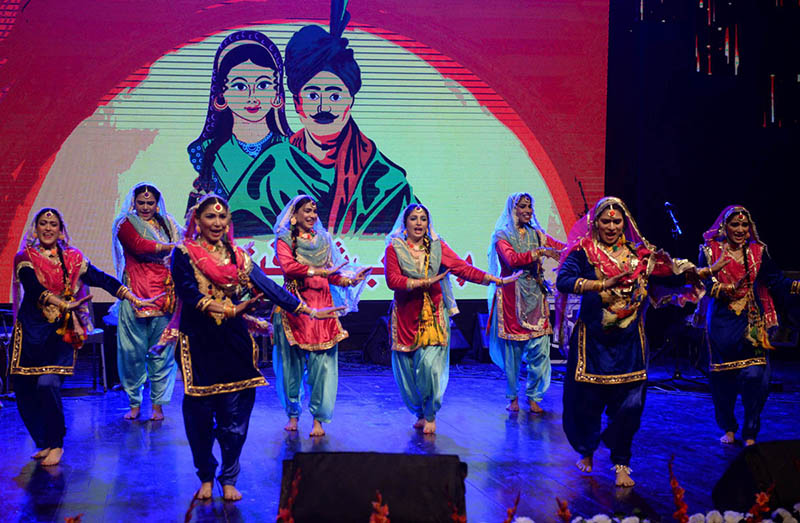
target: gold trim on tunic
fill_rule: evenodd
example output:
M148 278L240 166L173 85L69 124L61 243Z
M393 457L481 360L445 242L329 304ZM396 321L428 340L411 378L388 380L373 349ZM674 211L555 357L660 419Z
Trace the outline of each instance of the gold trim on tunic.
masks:
M288 312L280 308L282 325L288 342L292 346L296 345L297 346L304 350L311 351L322 351L330 349L342 340L347 338L350 334L345 330L344 330L338 318L335 318L339 333L332 339L323 343L313 344L302 344L297 342L294 336L287 317Z
M197 386L193 385L193 375L188 336L179 331L178 340L184 383L184 388L185 394L192 396L198 396L202 397L217 394L233 392L255 387L269 385L264 377L260 375L256 377L235 382L222 383L206 386ZM253 366L257 371L258 348L251 334L250 338L253 348Z
M578 359L575 374L575 381L578 382L600 384L621 384L647 380L646 369L629 373L610 375L606 375L590 374L586 372L586 327L584 322L579 320L576 326L578 330ZM643 323L640 318L638 325L643 361L646 361L645 356L644 332Z
M763 365L767 365L766 357L755 357L742 360L739 360L717 364L710 364L710 372L717 372L740 369L752 366Z
M496 290L495 298L497 306L498 330L498 338L514 341L525 341L552 334L552 328L548 323L548 327L538 332L534 331L530 331L529 334L516 334L506 333L504 325L503 300L502 291L502 287L497 287ZM547 303L545 298L543 295L542 303ZM549 310L547 312L549 315Z
M73 362L72 366L52 366L30 367L23 367L19 365L22 348L22 338L23 334L21 322L17 321L14 328L13 335L14 343L13 341L12 356L10 364L9 374L30 375L59 374L57 375L73 375L77 351L73 349Z

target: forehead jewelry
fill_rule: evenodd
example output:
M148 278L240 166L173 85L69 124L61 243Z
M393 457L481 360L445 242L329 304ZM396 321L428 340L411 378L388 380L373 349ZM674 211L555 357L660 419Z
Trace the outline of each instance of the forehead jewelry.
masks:
M218 202L217 201L213 207L213 209L214 211L219 213L224 211L224 208L221 203Z
M150 198L151 196L151 192L150 194L149 189L145 189L144 194L143 192L143 197L146 198Z
M616 216L616 213L614 209L610 209L609 212L609 217L613 218L614 217Z
M55 213L51 210L47 210L43 215L43 217L48 218L52 218L56 217Z
M743 212L739 212L735 218L737 218L741 220L743 220L747 219L747 217L745 213Z

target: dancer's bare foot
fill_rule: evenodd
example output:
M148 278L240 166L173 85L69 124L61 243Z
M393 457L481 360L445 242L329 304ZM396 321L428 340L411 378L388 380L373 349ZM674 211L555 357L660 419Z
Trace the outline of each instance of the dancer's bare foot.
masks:
M298 418L294 417L290 417L288 423L285 425L284 430L292 432L296 432L298 429Z
M747 439L745 442L745 446L750 446L755 444L755 440L753 439Z
M199 500L208 500L212 498L213 488L213 482L203 482L199 490L195 493L195 498Z
M423 428L423 433L426 434L435 434L436 430L436 424L435 420L431 421L429 421L425 420Z
M618 487L631 487L635 485L634 480L630 477L631 468L623 465L615 465L616 479L614 484Z
M321 422L317 421L319 420L314 419L313 426L309 436L312 437L324 436L325 432L322 426Z
M155 421L161 421L165 419L162 406L155 403L152 407L152 412L150 420Z
M509 412L519 412L519 407L518 400L519 399L515 398L510 400L506 408Z
M33 459L42 459L46 457L50 453L51 449L49 448L44 448L46 449L42 449L35 453L31 455L32 460Z
M532 400L529 400L529 407L531 412L534 413L539 414L544 412L544 409L538 405L538 403Z
M242 495L235 486L231 485L223 485L223 499L226 501L237 501L242 499Z
M720 437L720 442L724 444L733 444L735 440L735 435L734 433L729 431L724 434L724 435Z
M45 458L40 462L42 466L54 466L59 464L63 454L63 448L52 448Z
M422 417L417 419L417 421L413 424L413 428L416 429L421 429L425 426L425 421L424 417Z
M136 406L138 407L131 407L129 411L124 415L124 419L129 420L134 420L138 418L140 414L140 407Z
M582 472L587 473L591 473L593 468L593 456L587 456L582 458L576 462L576 467Z

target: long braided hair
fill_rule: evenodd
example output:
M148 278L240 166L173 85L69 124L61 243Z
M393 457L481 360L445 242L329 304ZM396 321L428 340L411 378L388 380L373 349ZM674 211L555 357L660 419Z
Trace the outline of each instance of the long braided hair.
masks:
M161 194L159 190L153 186L149 185L141 185L134 190L134 201L141 194L145 192L149 192L153 194L157 205L161 200ZM166 234L170 243L174 241L169 228L165 220L156 209L153 218L158 222L160 227Z
M292 223L291 226L292 250L292 255L296 260L297 240L299 233L299 228L296 223ZM305 206L308 202L317 203L310 197L306 196L301 198L296 202L293 210L293 214L297 212L297 210Z
M426 272L430 261L431 247L431 239L427 229L422 238L423 251L425 252L425 262ZM408 218L412 212L418 209L422 209L425 213L428 224L430 223L430 217L427 210L423 205L417 204L411 204L405 210L403 216L403 224L406 226ZM406 239L407 237L407 230L406 232Z

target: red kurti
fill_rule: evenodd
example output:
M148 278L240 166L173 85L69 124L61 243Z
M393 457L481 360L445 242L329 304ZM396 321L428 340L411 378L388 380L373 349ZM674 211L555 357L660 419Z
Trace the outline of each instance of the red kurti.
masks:
M174 286L169 267L158 258L169 253L159 253L157 249L157 242L143 238L127 219L121 223L118 233L118 238L124 250L125 262L125 272L127 276L127 284L134 294L144 299L164 294L153 302L135 310L136 317L161 316L167 314L171 314L174 303Z
M516 315L516 281L499 288L503 299L495 305L499 307L498 314L502 313L502 321L498 326L498 336L505 339L523 340L553 333L549 320L549 314L545 314L546 324L541 331L534 332L521 326ZM500 277L506 277L521 269L532 268L540 271L540 267L534 267L534 260L531 252L518 253L507 240L498 240L495 245L501 269ZM539 236L539 242L542 247L560 250L564 248L564 244L545 234L537 232Z
M334 306L329 284L338 285L342 282L342 276L338 274L322 277L318 275L308 276L308 272L312 267L299 263L292 254L292 248L280 239L277 243L277 259L286 281L297 280L299 292L294 294L308 306L312 308L322 308ZM348 333L343 328L338 318L316 319L304 314L292 314L287 311L282 311L283 325L286 336L291 345L299 345L303 350L318 351L329 349L342 340L348 337Z
M409 278L403 274L394 247L390 244L385 251L384 267L387 285L394 291L394 302L393 313L395 317L393 323L393 350L410 351L417 349L411 347L418 331L420 314L425 290L420 287L409 291L407 285ZM456 276L475 283L484 283L487 274L462 260L444 241L441 241L442 255L441 266L449 270ZM440 283L436 282L428 290L436 310L437 320L442 321L442 293Z

